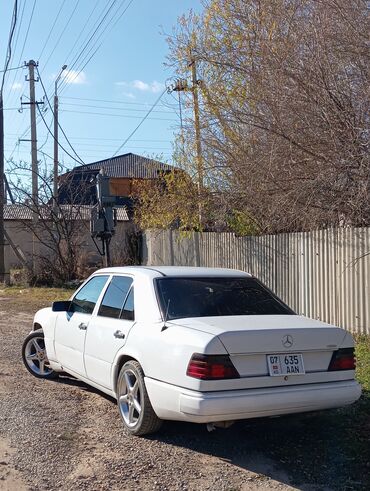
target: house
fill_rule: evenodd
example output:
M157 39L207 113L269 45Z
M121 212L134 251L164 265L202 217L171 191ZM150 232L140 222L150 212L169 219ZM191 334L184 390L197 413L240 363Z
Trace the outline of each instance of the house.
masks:
M110 188L113 194L119 197L118 204L126 207L131 217L133 202L132 198L135 194L135 183L141 180L159 179L162 174L173 171L174 167L170 165L145 157L131 153L127 153L122 155L76 167L70 171L60 176L59 181L58 200L60 204L96 205L97 201L96 178L97 174L103 169L106 176L110 177Z

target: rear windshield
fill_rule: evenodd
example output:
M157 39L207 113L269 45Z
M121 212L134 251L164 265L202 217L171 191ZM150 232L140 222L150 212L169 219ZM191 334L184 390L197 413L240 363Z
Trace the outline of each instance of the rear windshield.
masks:
M292 310L276 297L265 287L254 278L212 277L181 277L165 277L156 279L158 297L163 316L167 320L189 317L256 315L264 315L295 314Z

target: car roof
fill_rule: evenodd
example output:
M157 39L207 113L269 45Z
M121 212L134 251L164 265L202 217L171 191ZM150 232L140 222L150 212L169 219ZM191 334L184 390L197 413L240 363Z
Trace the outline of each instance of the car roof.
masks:
M187 266L126 266L124 267L113 267L101 269L94 273L107 273L111 274L115 273L120 274L127 274L142 275L151 277L176 276L217 276L221 277L240 276L244 276L251 277L252 275L243 271L239 270L224 268L195 267Z

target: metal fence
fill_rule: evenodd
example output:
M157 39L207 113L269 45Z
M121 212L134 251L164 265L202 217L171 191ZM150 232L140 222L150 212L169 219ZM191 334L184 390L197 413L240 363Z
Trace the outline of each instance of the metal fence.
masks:
M143 264L152 265L181 265L236 268L252 273L267 285L281 298L298 313L344 327L354 332L370 334L370 228L340 228L307 232L260 236L256 237L238 237L229 233L192 233L185 237L175 231L145 231L143 243Z

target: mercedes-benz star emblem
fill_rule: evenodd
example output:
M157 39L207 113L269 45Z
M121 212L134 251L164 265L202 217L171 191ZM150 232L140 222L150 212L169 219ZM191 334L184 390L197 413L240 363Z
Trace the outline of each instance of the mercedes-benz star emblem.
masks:
M282 340L282 343L284 347L289 348L293 345L293 339L291 335L285 335Z

